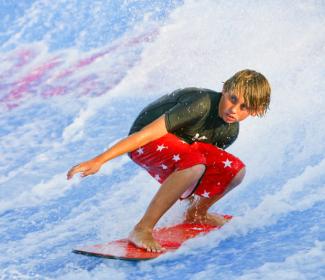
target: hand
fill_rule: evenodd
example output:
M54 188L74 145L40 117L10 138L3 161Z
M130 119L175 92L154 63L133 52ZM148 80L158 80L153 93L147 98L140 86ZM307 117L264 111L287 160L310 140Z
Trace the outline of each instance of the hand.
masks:
M85 177L89 175L92 175L98 172L101 167L102 164L94 160L91 160L84 162L77 165L73 167L68 171L67 175L67 179L69 180L77 173L81 173L81 177Z

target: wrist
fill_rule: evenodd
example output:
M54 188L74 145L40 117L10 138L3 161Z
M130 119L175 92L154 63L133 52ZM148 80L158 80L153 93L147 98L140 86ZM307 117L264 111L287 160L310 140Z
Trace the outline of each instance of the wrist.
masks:
M106 162L105 161L102 157L96 157L91 160L97 164L102 165Z

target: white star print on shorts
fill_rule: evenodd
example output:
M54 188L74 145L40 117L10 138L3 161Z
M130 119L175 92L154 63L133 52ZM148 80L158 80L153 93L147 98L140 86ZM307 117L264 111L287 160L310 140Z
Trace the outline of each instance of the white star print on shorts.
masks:
M164 149L167 149L169 147L164 146L164 144L160 145L157 146L157 151L161 151L160 152Z
M185 198L189 196L193 193L202 197L210 198L216 195L220 195L224 193L232 180L236 175L245 165L237 158L231 154L209 143L197 142L190 144L185 143L175 135L168 133L162 137L147 144L130 153L132 160L141 166L145 168L148 173L160 183L163 183L173 172L183 170L201 164L205 165L206 168L204 173L197 184L190 186L183 194L180 198Z
M231 167L232 161L230 161L227 157L227 160L222 162L225 164L224 165L224 168L229 167Z
M173 154L173 159L172 157L173 161L178 162L176 161L180 161L181 158L180 158L179 154L175 154L174 156Z
M144 149L141 147L136 150L139 155L140 155L144 153Z

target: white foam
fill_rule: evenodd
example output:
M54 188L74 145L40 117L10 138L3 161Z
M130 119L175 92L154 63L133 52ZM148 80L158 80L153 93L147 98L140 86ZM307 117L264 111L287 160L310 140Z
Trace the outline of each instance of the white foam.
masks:
M61 162L71 160L70 149L73 144L87 141L87 126L93 119L107 117L98 114L103 107L116 106L111 100L134 98L155 97L179 87L198 86L221 90L222 82L239 69L252 68L262 72L270 80L273 92L271 110L266 118L261 120L251 119L242 123L239 139L229 150L244 160L247 166L247 177L243 185L220 202L221 209L233 209L238 216L221 230L206 237L190 241L176 253L167 255L155 261L136 266L137 272L147 279L159 270L166 275L172 271L165 260L180 262L172 269L194 279L214 278L216 271L213 261L202 264L204 271L189 272L181 263L204 246L217 248L220 241L232 237L254 235L256 230L276 224L281 218L298 211L312 209L316 204L325 200L324 188L325 146L322 124L325 123L324 100L325 81L323 77L325 25L322 4L315 2L265 2L247 1L243 3L231 1L221 3L209 0L197 1L186 1L184 5L174 11L166 25L160 27L155 41L146 44L141 56L116 87L101 97L84 101L64 110L71 118L71 122L65 127L58 125L61 135L42 148L54 149L31 158L29 162L1 175L3 186L11 180L18 185L13 187L16 192L20 191L16 176L32 170L36 163L43 163L52 158ZM141 216L158 186L147 174L141 172L116 184L104 177L98 183L114 185L108 192L101 192L81 203L59 223L48 222L41 231L28 233L19 242L10 242L2 249L9 254L1 256L2 260L9 257L25 260L23 267L32 269L45 261L32 258L44 249L62 244L66 251L51 251L51 257L64 260L69 246L66 242L79 233L83 235L95 231L98 239L105 240L126 234ZM271 263L267 262L256 268L243 271L239 279L269 279L285 277L299 279L317 278L321 269L319 260L324 263L324 243L320 241L312 248L298 249L282 262ZM28 187L14 199L1 202L1 209L11 209L17 206L37 206L64 195L69 188L77 185L79 181L65 182L65 171L44 165L45 177L35 182L28 178ZM128 271L134 271L130 265L122 268L101 264L91 271L68 265L61 268L62 279L103 279L109 274L118 279L126 279ZM19 156L19 143L26 142L34 144L33 133L19 134L24 128L16 125L16 132L3 138L9 145L7 150L1 149L5 165L16 147ZM37 18L42 6L34 6L7 32L17 32L6 45L18 43L28 26L29 19ZM74 74L73 78L78 79L99 70L101 79L105 77L104 66L116 63L119 58L106 59ZM52 71L53 76L78 60L77 56L82 54L77 50L63 50L59 53L68 63ZM105 165L101 174L111 176L123 168L129 160L125 157ZM53 57L45 50L35 62L13 77L21 78L32 68ZM182 207L177 205L164 220L168 223L176 221L175 216L181 217ZM87 151L80 150L79 158L88 156L89 149L99 149L95 142ZM237 279L229 269L219 279ZM123 53L128 58L136 56L130 48ZM10 271L18 271L20 264L10 264ZM118 127L125 130L132 124L121 122ZM82 45L86 37L81 32L78 45ZM36 129L38 122L27 126L32 130ZM9 69L6 63L1 69ZM50 78L49 83L58 82ZM103 129L98 121L98 129ZM17 155L13 161L19 162ZM314 230L320 231L321 225ZM45 40L49 40L50 32Z
M317 279L322 279L323 275L321 275L324 266L325 260L325 242L319 241L315 241L314 247L302 250L288 257L282 262L266 263L259 267L255 269L249 270L244 271L243 275L235 279L242 280L254 280L261 279L261 275L265 279L277 279L294 280Z

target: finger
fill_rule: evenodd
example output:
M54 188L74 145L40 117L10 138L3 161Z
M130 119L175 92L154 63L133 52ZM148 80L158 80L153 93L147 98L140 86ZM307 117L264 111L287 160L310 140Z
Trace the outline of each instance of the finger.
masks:
M91 175L94 173L89 169L88 169L84 171L81 176L84 177L89 176L87 175Z
M71 179L75 174L79 172L83 172L84 171L84 167L83 169L80 165L77 165L72 168L70 170L67 175L68 179Z
M67 174L67 178L68 180L72 178L74 174L73 171L73 169L70 169Z
M71 168L67 174L67 177L70 178L72 178L76 171L75 167L72 168L72 170Z
M72 178L75 174L75 172L73 171L69 171L67 175L68 180Z

